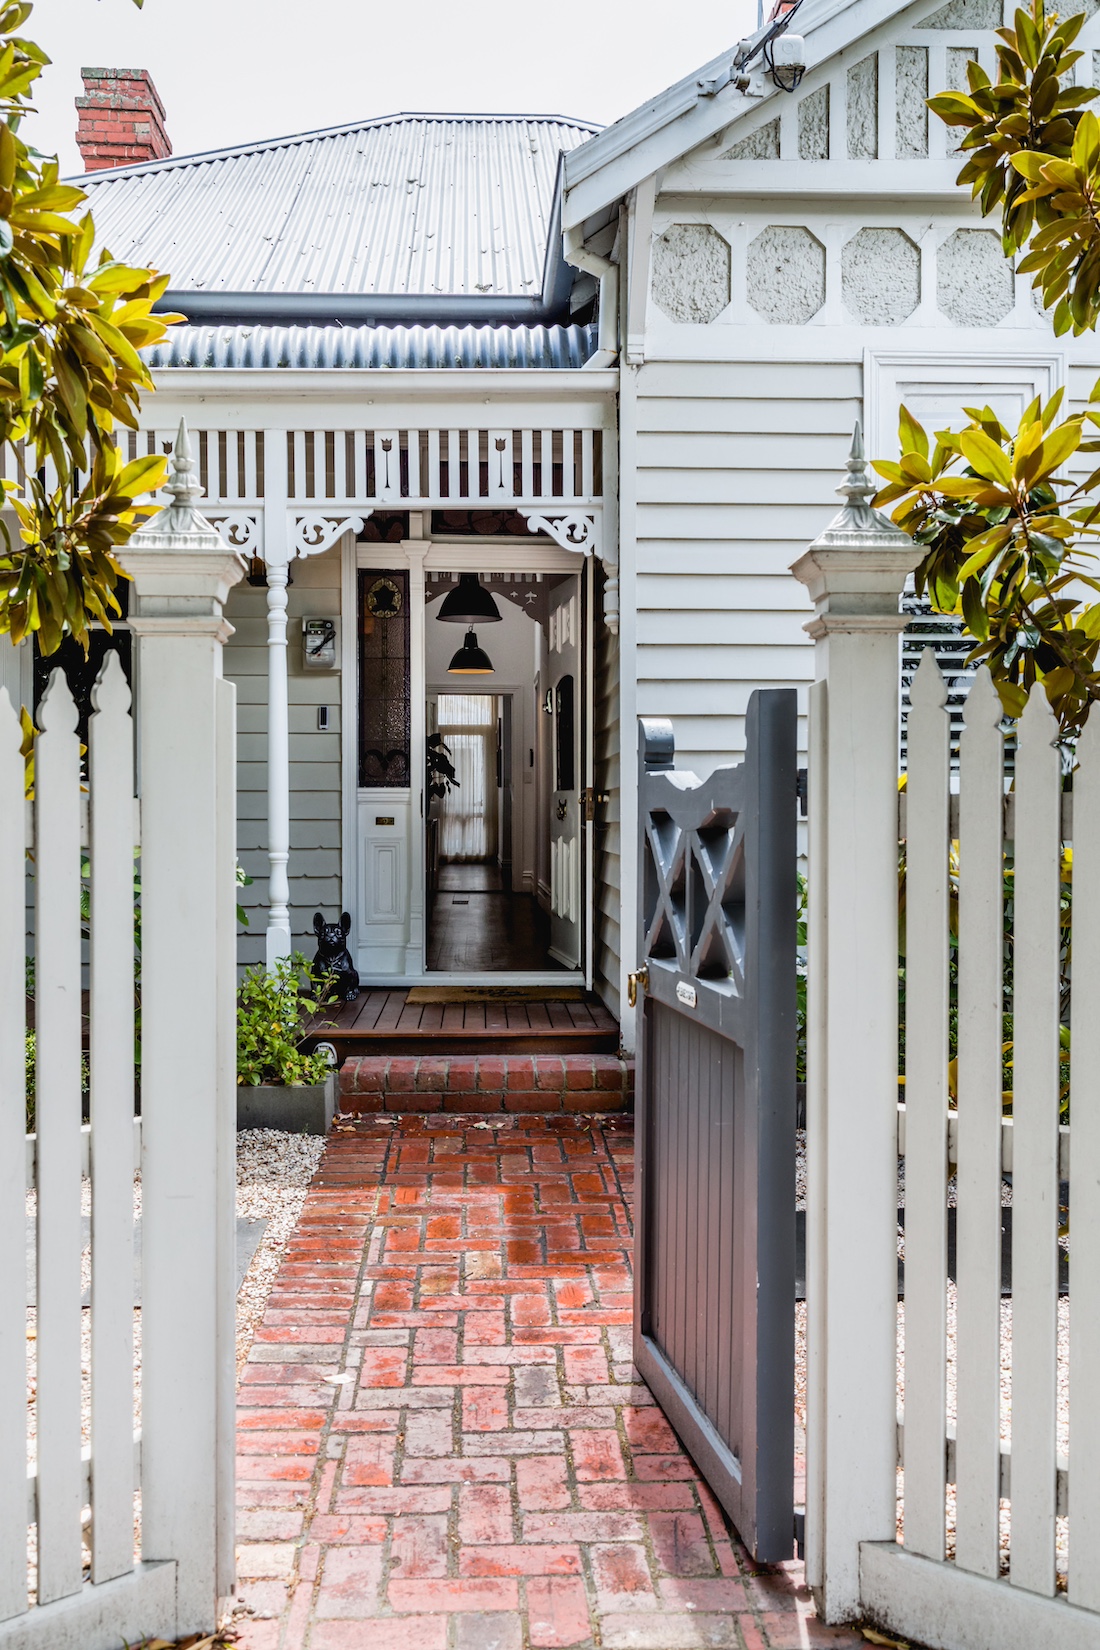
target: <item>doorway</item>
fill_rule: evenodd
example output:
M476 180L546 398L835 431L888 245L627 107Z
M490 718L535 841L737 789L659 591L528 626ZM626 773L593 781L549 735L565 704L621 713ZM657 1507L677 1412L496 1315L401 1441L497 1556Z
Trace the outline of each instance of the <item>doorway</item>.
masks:
M454 574L431 579L426 594L426 733L430 784L425 833L425 969L430 973L575 974L581 966L583 921L581 906L583 746L581 653L581 580L575 573L544 577L462 573L458 596ZM457 620L447 617L460 601Z
M541 971L554 967L550 953L550 915L540 907L535 891L513 886L514 834L518 821L513 798L513 694L439 693L429 695L426 720L436 782L430 802L426 835L427 934L426 965L429 972Z
M351 591L358 594L355 718L345 736L345 790L356 821L352 845L354 954L363 981L523 989L552 984L586 985L591 963L591 826L585 807L591 782L591 566L557 547L477 543L444 541L356 547ZM456 765L454 794L437 789L432 760L445 731ZM439 612L453 594L450 617Z

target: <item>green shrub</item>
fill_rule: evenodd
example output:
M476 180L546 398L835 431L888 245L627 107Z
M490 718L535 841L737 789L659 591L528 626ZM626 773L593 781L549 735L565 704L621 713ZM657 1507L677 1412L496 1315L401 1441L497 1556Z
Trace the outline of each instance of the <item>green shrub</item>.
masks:
M314 981L306 957L296 952L269 972L259 965L247 971L239 989L237 1016L237 1084L255 1086L262 1084L301 1086L322 1082L330 1068L324 1052L303 1053L302 1046L310 1019L332 1000L326 981Z
M36 1129L36 1033L29 1029L25 1034L25 1072L26 1134L34 1133ZM90 1066L87 1052L83 1052L81 1058L81 1077L82 1119L87 1122L90 1088Z
M34 1031L27 1031L25 1035L25 1084L26 1106L26 1130L28 1134L35 1132L36 1109L36 1040Z

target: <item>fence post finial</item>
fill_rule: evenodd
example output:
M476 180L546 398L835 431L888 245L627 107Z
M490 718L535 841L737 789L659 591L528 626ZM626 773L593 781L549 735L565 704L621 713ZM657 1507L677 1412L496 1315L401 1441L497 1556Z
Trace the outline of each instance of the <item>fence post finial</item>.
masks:
M185 418L181 416L171 458L171 476L165 489L172 494L176 508L188 508L202 493L203 489L195 477L191 446Z

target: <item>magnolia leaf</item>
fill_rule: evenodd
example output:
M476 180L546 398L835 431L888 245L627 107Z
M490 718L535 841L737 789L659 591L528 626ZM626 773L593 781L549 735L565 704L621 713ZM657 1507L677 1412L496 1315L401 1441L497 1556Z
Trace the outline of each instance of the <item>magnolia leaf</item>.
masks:
M1001 550L1012 540L1013 529L1007 525L993 529L976 539L972 540L970 546L972 553L960 569L958 575L960 583L972 578Z
M969 631L979 641L987 640L989 633L989 621L983 600L981 585L976 579L968 579L961 589L961 603L964 620Z
M1030 151L1022 151L1010 156L1010 165L1030 183L1037 184L1043 180L1043 168L1047 157Z
M965 118L981 119L981 111L974 99L958 92L948 92L926 99L928 107L941 116L949 124L959 124Z
M1048 700L1052 705L1074 685L1075 679L1074 671L1068 667L1062 666L1050 672L1043 677L1042 684Z
M981 476L1006 488L1010 488L1012 484L1012 472L1008 456L1000 446L981 430L971 429L960 433L960 446L964 455L974 470Z
M1017 684L1002 677L994 676L994 683L1006 715L1014 719L1022 715L1028 701L1027 692Z
M927 461L929 449L928 437L922 426L903 403L899 410L899 440L902 452L907 455L915 454Z
M167 460L165 456L153 454L141 457L127 464L117 479L117 492L128 496L155 491L163 485L167 475Z

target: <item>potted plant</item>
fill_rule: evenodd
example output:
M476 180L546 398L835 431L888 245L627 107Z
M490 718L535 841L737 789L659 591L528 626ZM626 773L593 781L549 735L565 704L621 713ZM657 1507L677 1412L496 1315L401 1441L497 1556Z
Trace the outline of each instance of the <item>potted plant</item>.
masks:
M459 787L450 752L441 733L428 734L426 742L426 785L429 802L429 817L438 817L438 805L449 791Z
M239 987L237 1015L237 1128L278 1128L299 1133L326 1134L331 1126L335 1110L336 1075L328 1049L322 1047L306 1053L303 1049L311 1019L333 999L325 981L315 981L306 958L297 951L268 971L260 965L247 971Z

